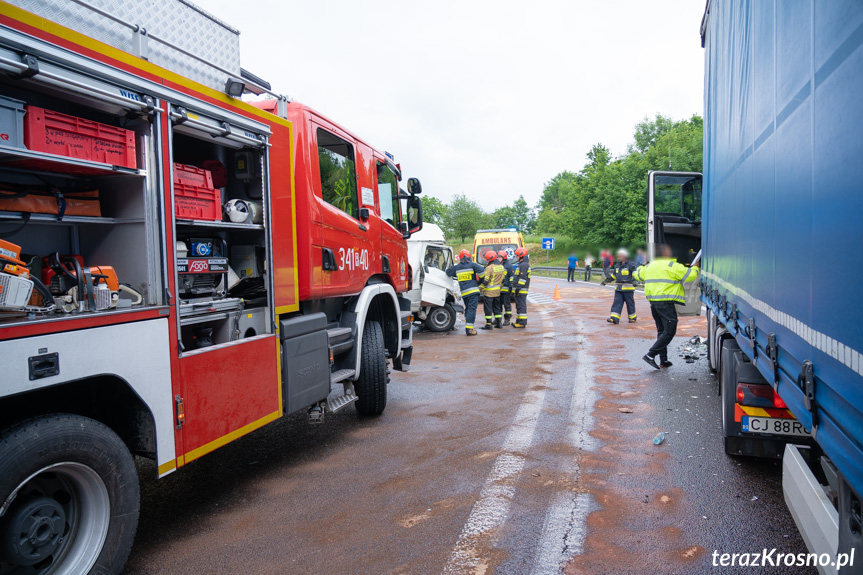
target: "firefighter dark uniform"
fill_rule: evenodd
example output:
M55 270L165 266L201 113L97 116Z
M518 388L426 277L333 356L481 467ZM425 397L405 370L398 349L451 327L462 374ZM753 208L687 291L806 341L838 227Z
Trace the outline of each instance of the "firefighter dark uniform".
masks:
M514 328L522 328L526 327L527 321L527 296L529 292L530 278L531 273L528 253L526 248L520 248L515 252L518 258L518 262L512 282L512 290L515 295L516 315L516 321L512 324Z
M610 270L609 276L602 283L617 283L610 315L608 321L615 324L619 323L620 317L624 304L626 305L629 322L634 323L637 318L634 296L635 289L634 280L634 274L638 267L635 263L627 261L619 262Z
M503 316L502 326L510 325L512 313L511 298L511 293L512 281L514 274L514 266L508 261L508 257L506 251L502 250L498 254L503 262L501 262L506 272L501 286L500 305Z
M657 369L670 366L667 347L676 333L677 325L677 312L676 305L685 305L685 297L683 283L695 281L698 275L698 266L687 267L670 258L670 249L647 265L638 268L634 274L635 280L645 283L645 294L651 306L651 310L657 329L657 340L643 358L648 364ZM660 365L655 364L657 354L660 358Z
M476 335L474 325L480 290L479 283L484 276L485 272L484 268L470 259L470 253L466 250L462 250L459 255L460 259L459 263L447 269L445 274L458 280L465 307L466 335Z
M491 252L483 255L490 262L485 269L484 282L480 287L483 298L484 309L486 324L483 328L487 330L495 327L500 328L502 311L500 305L500 296L502 281L506 274L505 268L497 260L497 253Z

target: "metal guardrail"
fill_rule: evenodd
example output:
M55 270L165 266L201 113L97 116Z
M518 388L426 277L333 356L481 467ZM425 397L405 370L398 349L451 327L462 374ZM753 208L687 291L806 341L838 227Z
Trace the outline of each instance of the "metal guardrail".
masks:
M531 266L532 273L536 273L550 277L567 277L568 271L568 267L542 266ZM590 281L597 283L601 282L603 278L603 268L600 266L591 268L591 276ZM587 268L577 267L575 270L576 279L584 281L584 275Z

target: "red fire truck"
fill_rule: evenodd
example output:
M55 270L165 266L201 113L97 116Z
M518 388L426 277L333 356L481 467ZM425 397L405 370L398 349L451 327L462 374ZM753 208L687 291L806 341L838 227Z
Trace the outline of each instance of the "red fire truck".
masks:
M138 475L132 455L155 459L160 477L286 414L307 409L312 423L353 403L359 415L379 415L386 405L389 368L408 370L412 348L408 266L405 239L423 226L419 181L410 178L402 191L400 167L387 155L313 110L273 93L268 83L239 67L238 32L185 0L0 0L0 559L0 573L65 574L120 573L130 551L139 513Z

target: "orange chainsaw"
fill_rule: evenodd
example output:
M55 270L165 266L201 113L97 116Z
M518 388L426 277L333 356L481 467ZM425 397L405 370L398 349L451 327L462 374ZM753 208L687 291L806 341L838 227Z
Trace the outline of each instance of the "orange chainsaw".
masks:
M43 259L52 272L49 283L55 304L66 313L78 311L100 311L117 307L120 300L120 292L129 293L133 298L131 305L139 305L143 299L142 295L128 286L119 283L118 276L112 266L82 266L80 256L54 254Z

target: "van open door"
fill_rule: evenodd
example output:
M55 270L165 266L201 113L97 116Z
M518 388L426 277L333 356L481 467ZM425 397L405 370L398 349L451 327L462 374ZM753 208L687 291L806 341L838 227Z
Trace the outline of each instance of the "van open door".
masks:
M694 172L672 172L650 171L648 175L648 203L647 236L648 257L651 261L656 256L656 245L667 244L671 247L674 258L681 264L690 265L701 249L702 183L702 174ZM678 307L678 314L682 316L700 315L701 305L700 296L700 281L684 283L686 305Z
M445 270L453 265L452 256L452 251L448 246L428 245L426 249L423 262L423 277L421 297L423 307L427 305L441 307L446 304L447 296L453 292L455 283L453 279L445 274Z

